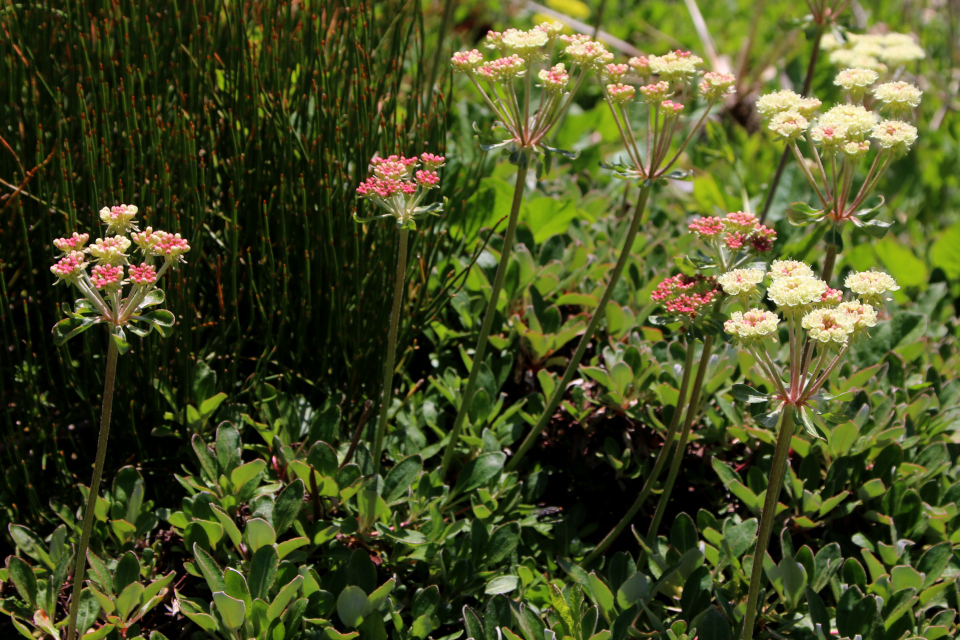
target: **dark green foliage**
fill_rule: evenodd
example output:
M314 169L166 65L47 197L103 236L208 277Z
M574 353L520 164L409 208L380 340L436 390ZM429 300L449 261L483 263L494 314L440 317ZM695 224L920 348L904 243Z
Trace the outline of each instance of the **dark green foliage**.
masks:
M383 223L362 227L354 222L355 190L374 154L444 152L447 109L443 95L427 88L419 60L425 37L417 3L316 2L276 6L206 0L186 3L70 3L57 8L26 3L4 7L0 21L6 35L0 48L4 66L0 176L20 195L0 201L4 218L0 228L0 331L9 350L0 365L7 494L2 501L8 517L23 523L36 515L53 480L69 473L61 451L74 450L83 464L102 386L103 332L91 331L71 345L56 349L48 333L58 318L58 302L75 296L50 286L51 241L75 230L97 236L99 208L123 202L139 205L141 224L181 233L192 245L187 264L164 283L169 307L179 319L175 343L149 339L121 362L115 458L145 460L155 457L157 444L146 441L167 408L154 389L161 389L177 410L188 404L198 361L206 361L218 384L196 404L222 390L236 398L267 377L280 387L297 386L317 398L345 393L345 412L354 415L363 396L376 394L392 275L380 267L396 249L396 231ZM421 274L428 273L446 238L431 232L430 221L412 251L411 286L422 289ZM402 344L436 301L419 294L406 312ZM445 181L448 194L456 193L458 163ZM54 476L39 478L40 464L58 470Z

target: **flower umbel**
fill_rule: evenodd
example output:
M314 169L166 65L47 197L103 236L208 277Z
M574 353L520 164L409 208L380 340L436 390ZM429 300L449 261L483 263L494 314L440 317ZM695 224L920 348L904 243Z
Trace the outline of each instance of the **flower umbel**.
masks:
M527 31L511 29L500 32L489 31L486 36L487 45L501 56L486 61L478 50L457 52L450 60L454 71L465 73L496 116L498 123L507 130L508 140L483 144L490 148L512 144L517 148L538 151L544 139L566 109L588 71L597 70L612 61L612 57L601 44L590 40L588 36L561 36L563 24L545 22ZM563 52L572 64L559 63L549 66L556 40L564 41ZM538 103L534 98L533 80L539 80L540 95ZM622 76L617 68L606 70L614 80Z
M66 254L50 269L58 279L76 287L86 300L76 302L74 310L54 328L54 340L59 344L97 323L107 324L114 339L119 341L121 353L127 350L125 329L144 336L155 328L165 337L171 332L174 319L169 311L144 309L163 300L162 292L150 294L155 291L157 282L171 266L175 265L191 247L179 234L155 231L150 226L143 232L136 231L134 219L139 210L132 204L100 209L100 219L107 224L107 232L116 234L96 239L88 246L89 235L74 232L71 236L55 240L53 245ZM139 265L126 267L128 278L124 279L125 268L130 257L130 249L135 246L144 256ZM164 258L159 269L151 262L156 257ZM132 284L125 297L123 290L126 284ZM88 275L86 270L90 262L94 263Z
M406 157L394 155L384 158L375 158L370 161L374 175L364 181L357 187L356 191L360 198L368 200L387 213L382 215L363 218L354 216L358 222L369 222L379 217L394 217L399 228L416 229L415 221L429 214L439 215L441 208L439 203L426 206L419 206L427 192L439 186L440 176L436 171L444 165L445 157L425 152L418 157ZM417 170L421 163L426 168Z

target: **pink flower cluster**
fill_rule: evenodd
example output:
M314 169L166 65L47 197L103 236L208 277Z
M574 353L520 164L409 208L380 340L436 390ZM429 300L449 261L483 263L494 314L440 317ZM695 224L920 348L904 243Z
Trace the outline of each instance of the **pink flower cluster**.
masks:
M455 53L451 59L451 62L455 69L462 71L472 71L484 63L483 56L477 49L470 51L463 51Z
M131 264L128 268L128 275L131 282L138 284L153 284L156 280L157 275L155 267L146 263L142 263L139 267Z
M641 93L645 96L646 102L653 104L662 102L671 92L670 84L664 81L642 86L639 89Z
M514 54L508 56L484 63L476 69L478 75L492 82L512 79L521 75L525 68L525 60Z
M703 217L689 223L688 228L701 238L711 240L715 239L723 243L728 249L736 251L746 247L757 253L765 253L771 250L776 237L776 231L759 223L758 218L749 212L729 212L724 218L714 217Z
M82 269L86 266L84 253L80 251L74 251L61 258L58 262L51 266L51 272L59 278L66 279L73 279L80 275Z
M154 254L165 258L169 260L176 260L183 254L189 251L190 247L187 241L181 237L180 233L174 234L159 232L164 234L162 238L154 246Z
M150 227L143 231L131 234L132 241L139 246L146 255L151 255L165 258L168 262L177 262L182 255L190 250L190 245L179 233L173 234L160 230L155 231Z
M671 100L665 100L660 106L665 116L669 117L678 115L684 108L682 104L674 102Z
M419 157L407 157L392 155L386 158L374 158L371 162L374 175L360 183L356 191L360 197L385 201L397 195L414 195L419 187L426 190L436 187L439 182L439 176L436 170L445 165L445 156L424 152ZM418 163L422 163L425 169L414 171Z
M715 300L722 293L715 277L698 274L691 276L680 274L666 279L659 284L651 295L651 299L662 304L665 309L670 315L695 319L701 309Z
M122 282L123 274L123 267L106 264L94 266L91 272L90 279L97 289L112 288L118 288Z
M56 248L64 253L68 253L72 251L81 251L85 246L89 240L89 234L79 234L75 231L70 237L54 239L53 243Z

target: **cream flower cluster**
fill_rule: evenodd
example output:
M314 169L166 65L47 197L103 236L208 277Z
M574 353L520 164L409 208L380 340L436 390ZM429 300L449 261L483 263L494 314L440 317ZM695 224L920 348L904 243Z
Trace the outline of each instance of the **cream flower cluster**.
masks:
M762 282L766 274L762 269L752 268L735 269L721 275L717 279L717 281L727 295L738 296L745 298L753 294L757 291L757 285Z
M825 35L821 42L822 49L829 51L829 61L842 69L855 68L863 68L870 69L882 74L925 57L925 52L909 35L897 33L875 34L864 34L846 33L846 42L841 43L831 34Z
M758 112L766 118L768 128L782 138L792 142L808 135L810 141L828 155L844 154L855 158L864 156L870 149L869 139L876 140L880 149L902 156L917 140L917 127L900 120L882 120L878 114L857 103L839 103L815 118L815 113L822 103L814 98L804 98L789 89L760 96L756 105ZM873 97L882 104L882 108L897 116L919 105L922 92L913 85L905 82L890 82L874 87ZM846 89L854 100L860 100L880 76L877 72L868 68L849 68L837 74L834 83Z
M824 281L812 276L805 276L797 275L791 276L779 277L773 280L767 290L767 297L786 313L795 314L804 312L821 300L822 295L827 291L828 287Z
M843 284L860 299L843 302L841 291L829 288L825 282L815 277L807 263L789 260L777 260L772 263L769 274L771 281L766 294L793 323L796 319L812 340L825 345L846 345L851 337L859 336L877 324L878 314L874 305L882 304L884 293L900 289L894 279L885 273L872 270L849 274ZM746 312L734 312L725 324L725 331L743 344L749 344L774 333L779 319L777 314L760 309L752 309ZM739 291L739 280L747 281L748 290L757 274L746 275L748 271L757 271L762 278L761 270L737 270L719 277L718 282L728 294L736 294L735 290Z
M748 344L761 341L768 338L775 338L780 319L775 313L760 309L752 309L745 312L734 312L724 324L724 330L743 344Z
M844 285L864 302L871 304L880 305L884 300L883 295L888 292L900 290L899 284L887 273L873 270L866 271L850 273L845 279Z

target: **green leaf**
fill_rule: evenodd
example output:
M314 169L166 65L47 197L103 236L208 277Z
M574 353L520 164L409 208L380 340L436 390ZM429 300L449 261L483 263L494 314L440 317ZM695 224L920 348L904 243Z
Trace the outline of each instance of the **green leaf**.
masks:
M193 552L199 568L209 587L211 592L220 591L226 591L226 586L221 568L213 557L197 544L193 544Z
M485 595L492 595L508 593L514 591L517 587L519 583L519 577L512 575L506 575L494 578L488 582L484 591Z
M700 620L696 630L698 639L701 640L730 640L732 637L732 632L730 624L724 616L714 607L710 607Z
M418 455L414 455L404 459L394 466L386 475L384 479L382 495L387 505L391 505L406 499L409 489L414 486L417 478L422 470L422 458Z
M645 602L650 594L650 581L644 574L638 572L629 577L619 588L617 592L617 604L620 608L625 610L640 602Z
M164 291L158 288L155 288L148 293L139 304L138 309L141 309L150 306L154 306L163 303L165 298Z
M516 522L512 522L503 525L494 530L486 547L487 552L486 559L486 565L495 565L507 559L513 552L517 546L520 538L521 530L520 524Z
M252 610L252 600L246 580L240 572L232 568L228 568L224 573L225 592L231 597L243 601L247 610Z
M597 576L595 572L591 572L588 576L588 584L590 593L605 619L609 622L615 611L615 604L614 595L606 584Z
M418 591L414 597L411 607L411 615L415 618L423 616L433 616L436 614L440 601L439 589L435 584Z
M933 245L929 252L929 258L933 266L941 268L950 280L960 279L960 223L955 223L947 229Z
M831 628L830 623L830 615L823 602L817 593L808 586L804 591L807 597L808 607L811 619L815 625L820 625L823 632L824 636L829 637Z
M214 602L219 613L226 627L234 632L238 631L243 625L245 621L247 612L246 607L243 601L231 597L221 590L213 593Z
M138 582L131 582L121 591L116 600L117 613L122 620L126 621L133 612L139 607L144 589L143 585Z
M276 578L279 559L277 551L275 547L268 545L261 547L255 552L251 562L251 568L249 576L249 587L252 598L267 601L269 592Z
M917 570L925 576L922 587L925 589L936 583L947 567L950 561L952 554L952 545L948 542L943 542L927 549L920 558L916 565Z
M110 335L111 339L116 346L120 355L123 355L130 350L130 346L126 339L123 329L119 327L114 327Z
M354 586L348 586L341 593L337 600L337 614L343 624L348 628L358 628L363 621L362 611L367 600L367 595L360 587Z
M114 586L113 578L111 573L103 561L90 550L88 549L86 554L89 568L90 568L89 577L107 593L114 594L116 593Z
M32 569L25 561L18 557L14 556L9 556L6 561L9 578L13 582L16 589L23 599L33 608L37 608L37 597L38 589L36 577Z
M305 491L303 480L297 479L282 490L277 496L273 512L273 526L276 536L280 536L290 528L298 517L302 508Z
M730 390L735 399L748 404L769 402L771 396L755 389L747 385L741 384L734 384Z
M19 525L11 524L8 528L8 532L13 539L16 547L29 557L41 563L48 569L53 570L55 566L47 551L46 547L40 539L29 529Z
M272 621L280 617L303 583L303 576L297 576L281 589L267 609L267 620Z
M807 583L807 577L805 568L792 557L783 557L778 566L779 572L783 587L783 591L790 611L794 610L799 606L802 601Z
M130 584L138 581L140 576L141 567L137 556L131 551L123 555L118 562L113 575L114 588L116 593L120 593Z
M83 317L81 318L67 318L58 322L52 330L54 342L55 346L62 346L65 342L82 333L101 321L100 318Z
M691 574L684 584L680 602L683 618L689 622L710 605L712 598L712 578L709 568L705 566L701 566Z
M166 338L172 335L175 322L175 315L169 311L160 309L162 310L156 310L140 316L139 318L148 322L155 327L162 337Z
M222 509L216 505L212 504L209 506L215 516L235 547L239 547L241 543L241 533L232 518Z
M465 640L485 640L484 628L479 615L473 609L466 605L464 605L462 612L467 639Z
M911 567L907 566L897 566L892 569L890 573L890 578L894 589L898 591L904 589L911 588L919 591L924 585L924 581L923 577L918 571Z
M230 474L230 480L232 485L238 489L259 475L263 471L266 466L266 461L259 457L258 459L242 465L233 470Z
M379 610L395 586L395 579L391 578L368 596L362 612L363 617L367 616L371 613Z
M216 460L203 440L199 435L194 434L191 439L191 444L195 454L197 457L203 472L210 481L215 482L219 475Z
M673 523L670 530L670 543L681 555L691 549L697 548L699 544L699 539L696 525L691 517L685 513L680 513L676 518Z
M758 523L757 519L753 518L740 523L742 524L725 527L723 533L723 542L728 547L733 558L738 559L749 549L753 546L758 529Z
M485 485L498 475L504 466L506 455L501 452L489 452L481 455L467 463L460 472L455 488L451 495L472 491Z

